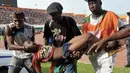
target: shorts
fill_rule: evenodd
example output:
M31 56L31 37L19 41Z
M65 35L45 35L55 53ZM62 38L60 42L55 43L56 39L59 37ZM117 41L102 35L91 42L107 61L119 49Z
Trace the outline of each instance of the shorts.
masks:
M73 53L70 49L69 51L69 48L71 44L69 43L65 43L63 46L63 55L62 53L63 58L66 58L64 59L69 58L69 55Z

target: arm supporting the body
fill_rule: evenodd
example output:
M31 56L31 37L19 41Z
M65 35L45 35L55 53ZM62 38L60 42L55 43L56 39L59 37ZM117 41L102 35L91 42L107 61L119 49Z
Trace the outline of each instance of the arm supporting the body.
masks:
M130 36L130 27L126 27L128 28L125 28L116 33L115 33L109 37L104 39L106 42L116 40L122 39L127 37Z
M12 32L10 28L8 27L10 26L6 27L5 28L5 34L8 45L10 50L24 50L26 48L23 46L21 46L14 44L14 37L12 36Z

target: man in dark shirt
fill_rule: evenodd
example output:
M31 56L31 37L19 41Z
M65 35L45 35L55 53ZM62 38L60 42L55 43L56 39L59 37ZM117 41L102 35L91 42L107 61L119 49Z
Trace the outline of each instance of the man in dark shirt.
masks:
M54 2L50 4L47 9L47 13L52 17L52 20L50 20L45 23L44 34L45 44L48 45L52 45L52 43L55 47L59 47L63 46L63 44L67 42L73 38L74 36L81 35L81 33L77 26L75 21L72 17L64 16L61 15L62 13L63 8L61 4L57 2ZM52 64L52 65L50 69L51 70L50 73L53 73L53 69L55 65L54 73L55 72L57 72L57 70L59 67L63 67L65 68L64 71L65 69L64 73L76 73L77 71L76 62L75 60L71 60L67 62L63 62L65 61L61 59L62 60L58 60L54 63L53 61ZM59 70L58 73L60 73Z

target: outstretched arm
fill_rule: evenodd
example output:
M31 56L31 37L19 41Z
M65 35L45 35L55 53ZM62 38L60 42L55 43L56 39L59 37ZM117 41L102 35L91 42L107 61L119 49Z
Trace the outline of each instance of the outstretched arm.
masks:
M105 42L116 40L125 38L129 36L130 36L130 27L126 27L128 28L125 28L116 33L105 39L107 41Z
M105 44L110 41L119 40L119 39L122 39L127 37L130 36L130 27L125 28L121 30L119 32L114 33L113 35L110 36L111 37L105 38L100 41L96 43L90 48L90 50L88 51L89 54L91 52L91 49L95 49L95 52L96 52L99 50L104 46L104 44ZM96 49L95 48L96 48Z

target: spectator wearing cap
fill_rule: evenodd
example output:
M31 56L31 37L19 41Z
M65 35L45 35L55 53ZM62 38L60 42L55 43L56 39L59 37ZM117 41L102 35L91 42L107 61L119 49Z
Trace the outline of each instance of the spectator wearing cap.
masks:
M90 33L91 33L97 37L97 38L102 39L106 38L113 34L113 33L117 32L120 27L124 26L124 25L120 19L114 12L105 10L102 9L102 1L100 0L84 0L88 2L88 5L90 12L91 10L91 14L85 19L85 23L83 24L82 29L83 34L85 34L89 32ZM107 49L105 48L100 48L100 50L91 47L91 48L89 49L88 54L90 54L89 57L90 63L91 61L93 68L94 66L95 73L113 73L114 63L115 53L116 55L117 49L113 47L116 45L119 45L118 41L116 40L114 41L113 41L109 43L108 42ZM95 43L93 46L96 45ZM91 44L89 45L91 46Z
M44 34L43 38L45 42L45 45L54 45L55 47L59 47L63 46L63 44L67 42L73 38L74 36L81 35L81 33L76 24L75 20L71 17L67 16L63 16L62 13L63 8L61 4L57 2L54 2L50 4L47 8L47 13L50 15L52 19L46 22L45 25L44 30ZM52 62L52 66L50 68L50 73L62 73L60 72L67 73L77 73L77 68L76 63L78 62L73 59L68 60L70 61L66 61L62 59L57 60L56 62ZM79 59L81 56L80 57L77 56ZM55 70L54 68L55 66Z

